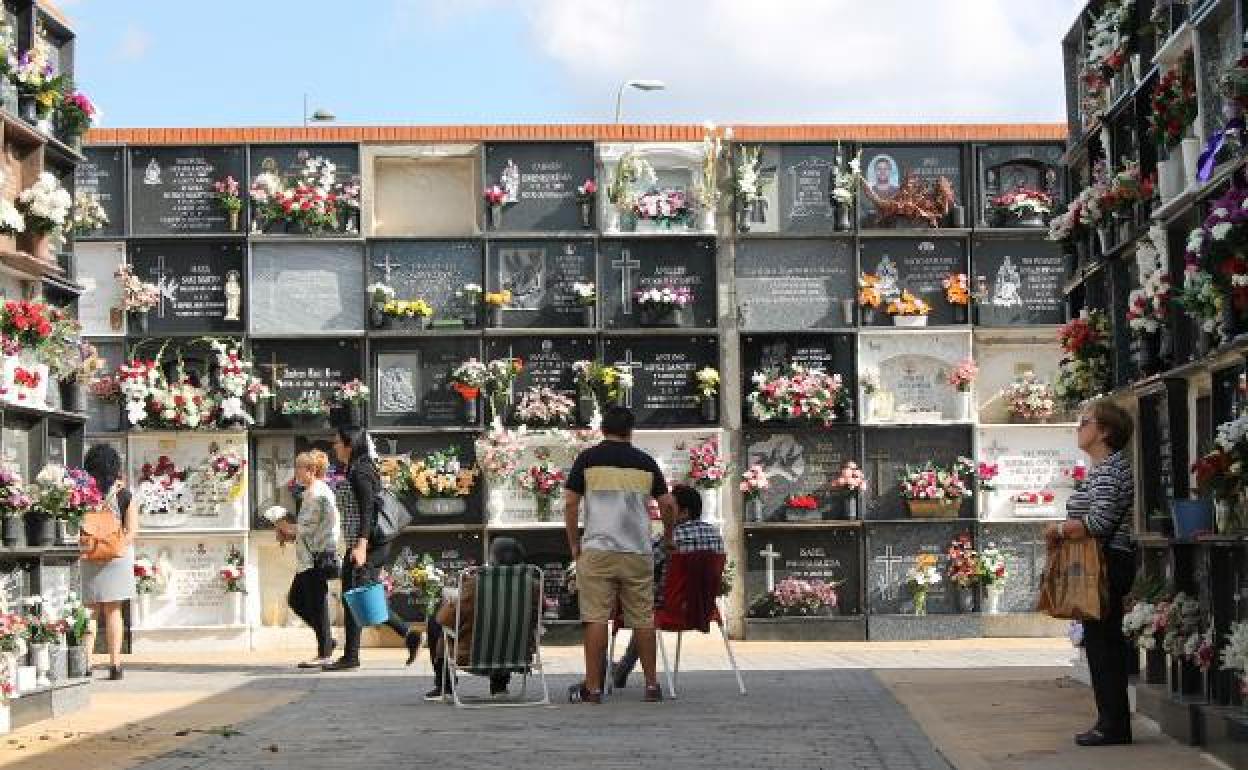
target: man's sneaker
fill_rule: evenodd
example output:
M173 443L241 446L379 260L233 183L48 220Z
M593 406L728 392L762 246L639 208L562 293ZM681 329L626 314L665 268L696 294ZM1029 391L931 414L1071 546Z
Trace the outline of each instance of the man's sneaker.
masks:
M643 701L649 703L660 702L664 699L660 685L655 685L646 685L644 694Z

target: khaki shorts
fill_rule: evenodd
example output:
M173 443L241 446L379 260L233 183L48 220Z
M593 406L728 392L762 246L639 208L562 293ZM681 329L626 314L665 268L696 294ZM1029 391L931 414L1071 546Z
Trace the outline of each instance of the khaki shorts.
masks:
M652 628L654 624L653 611L654 594L653 561L651 555L591 550L582 550L576 566L576 581L582 622L595 623L607 623L612 617L618 600L621 620L626 627L638 629Z

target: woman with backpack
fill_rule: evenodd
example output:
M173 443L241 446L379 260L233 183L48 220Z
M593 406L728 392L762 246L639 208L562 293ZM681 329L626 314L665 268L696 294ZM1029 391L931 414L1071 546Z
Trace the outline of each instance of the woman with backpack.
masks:
M339 426L333 440L333 450L338 461L346 470L347 483L339 486L338 493L338 506L342 516L343 542L346 552L342 567L341 588L343 594L345 638L343 654L340 659L324 667L325 671L358 670L361 630L345 600L346 593L356 586L377 580L381 568L388 563L391 547L391 542L379 543L372 537L382 485L376 452L366 431L356 426ZM421 633L411 627L391 608L386 624L404 639L408 653L407 666L414 662L420 650Z
M83 553L81 572L83 601L90 606L97 624L104 623L109 660L109 680L119 680L123 677L120 657L124 634L121 604L135 597L134 559L134 538L138 528L137 506L121 478L122 462L119 453L110 445L98 444L91 447L84 459L84 470L94 479L103 499L103 508L90 514L84 524ZM99 526L102 541L98 547L118 551L113 558L102 559L92 555L95 547L91 533L97 530L90 519L101 514L112 515L120 525L120 532L114 526Z

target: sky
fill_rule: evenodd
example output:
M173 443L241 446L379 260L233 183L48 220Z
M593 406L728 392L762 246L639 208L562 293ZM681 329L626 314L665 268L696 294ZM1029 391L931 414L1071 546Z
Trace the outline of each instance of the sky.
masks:
M103 111L100 125L111 127L168 126L300 125L305 92L311 108L329 109L341 124L611 123L618 84L630 78L660 78L667 90L624 94L623 121L644 123L1061 122L1065 113L1060 43L1083 3L1079 0L351 0L59 0L77 33L77 81Z

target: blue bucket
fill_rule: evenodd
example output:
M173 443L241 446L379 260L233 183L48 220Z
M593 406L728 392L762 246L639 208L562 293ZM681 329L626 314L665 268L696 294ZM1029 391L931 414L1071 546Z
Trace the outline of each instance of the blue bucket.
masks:
M1197 499L1173 499L1171 504L1175 538L1181 540L1190 540L1200 535L1213 533L1213 508L1210 501Z
M358 624L362 627L372 626L382 624L388 619L389 613L384 586L380 583L374 583L354 588L344 593L343 598Z

